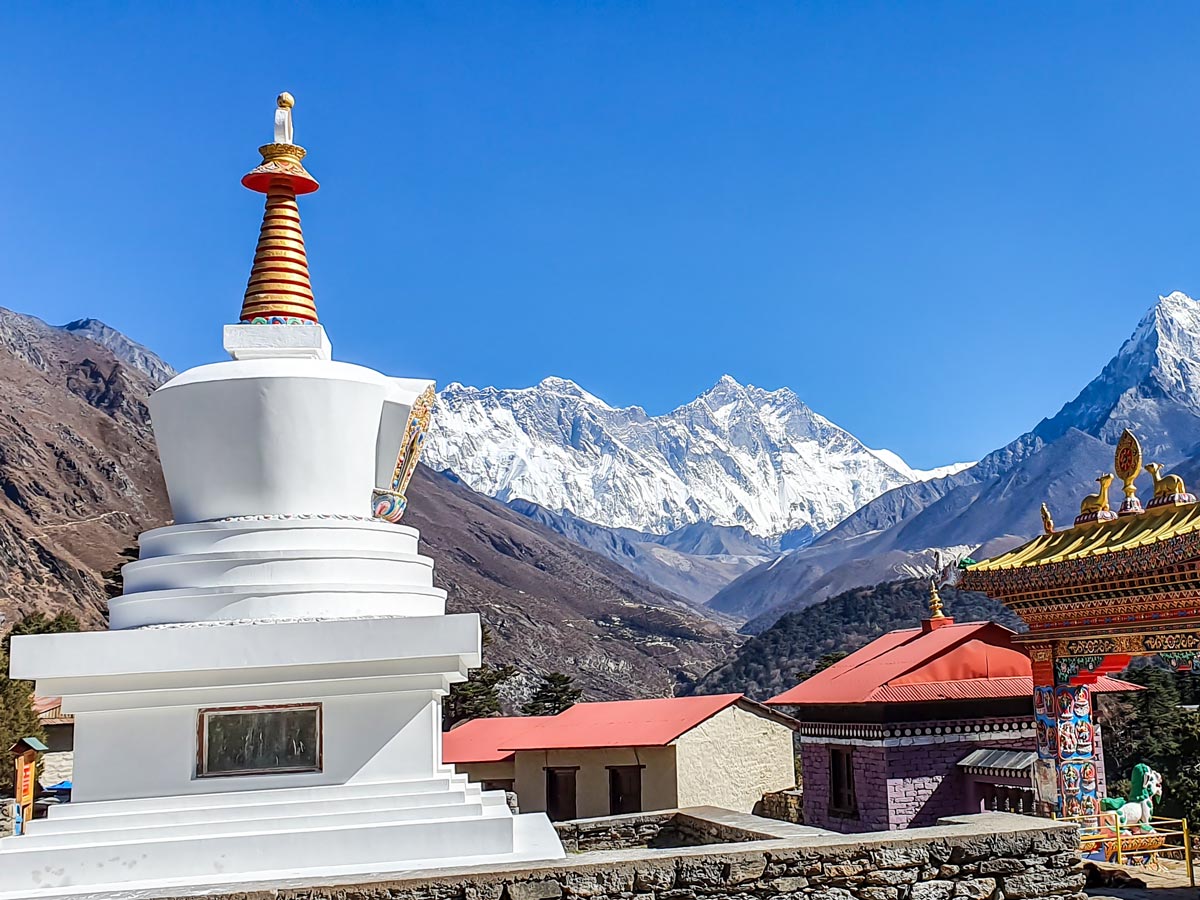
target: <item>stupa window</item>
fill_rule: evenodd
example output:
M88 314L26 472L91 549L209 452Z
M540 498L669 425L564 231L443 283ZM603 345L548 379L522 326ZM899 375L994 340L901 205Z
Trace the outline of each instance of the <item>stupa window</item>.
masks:
M255 707L201 709L199 719L199 749L197 775L203 777L321 771L321 704Z

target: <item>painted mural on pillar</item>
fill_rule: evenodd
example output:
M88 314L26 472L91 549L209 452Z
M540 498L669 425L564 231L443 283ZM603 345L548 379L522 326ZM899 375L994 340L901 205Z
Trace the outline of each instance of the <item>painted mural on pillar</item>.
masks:
M1086 686L1060 685L1054 689L1054 729L1057 733L1057 746L1059 765L1060 811L1064 816L1091 816L1098 813L1097 776L1094 758L1094 731L1090 688Z

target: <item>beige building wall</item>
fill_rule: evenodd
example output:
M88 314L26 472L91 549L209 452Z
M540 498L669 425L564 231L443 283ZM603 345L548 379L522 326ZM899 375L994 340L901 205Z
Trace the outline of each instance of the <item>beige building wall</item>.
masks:
M680 807L710 805L740 812L751 812L764 793L794 787L796 780L792 732L787 726L734 705L722 711L677 739L675 745L678 785L678 803Z
M576 781L577 818L586 818L610 815L608 766L642 765L642 807L644 811L675 808L677 804L677 788L675 748L669 746L588 750L519 751L516 755L516 791L521 812L546 811L546 782L545 769L551 767L578 767Z
M457 772L466 775L471 782L480 783L487 781L515 781L515 760L511 758L497 762L457 764L453 765Z

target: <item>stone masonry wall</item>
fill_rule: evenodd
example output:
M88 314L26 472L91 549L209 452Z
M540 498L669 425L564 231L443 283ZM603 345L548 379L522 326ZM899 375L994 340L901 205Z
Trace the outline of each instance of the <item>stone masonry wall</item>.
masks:
M787 822L800 824L804 823L803 810L803 790L790 790L765 793L756 813L765 817Z
M835 740L828 743L803 743L801 753L804 780L803 797L803 817L806 824L845 833L877 831L889 829L886 752L882 744L876 746L860 745L853 747L853 761L858 813L856 817L844 817L830 810L830 770L829 747L840 746Z
M993 740L917 744L887 748L887 792L889 811L889 825L892 829L930 826L943 817L967 813L967 781L962 776L957 763L972 751L985 746L1016 750L1036 750L1035 738L1019 738L1011 740Z
M866 835L822 835L670 850L629 850L582 854L557 861L521 864L505 869L475 868L426 873L427 877L357 884L333 883L323 885L248 887L228 894L204 894L211 900L583 900L1021 900L1045 898L1084 899L1076 832L1072 825L1027 817L993 813L954 819L939 827Z
M1024 750L1036 750L1035 739L1023 737L1004 739L996 735L985 739L911 743L907 745L859 744L853 747L855 781L858 809L857 817L840 816L830 810L829 747L841 746L834 740L824 743L803 743L801 752L804 775L803 815L804 823L845 833L929 826L946 816L968 813L968 787L956 764L972 751L984 747Z

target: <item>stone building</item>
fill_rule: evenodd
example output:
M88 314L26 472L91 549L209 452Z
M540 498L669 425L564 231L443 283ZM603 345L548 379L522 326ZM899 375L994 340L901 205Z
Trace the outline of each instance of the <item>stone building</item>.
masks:
M1031 695L1033 685L1030 659L1013 644L1014 631L992 622L955 623L935 606L936 613L916 628L890 632L768 702L772 706L786 708L800 721L804 823L843 832L861 832L933 825L940 817L984 810L1033 812L1032 765L1038 754ZM1137 690L1137 686L1102 677L1093 688L1099 692ZM1103 765L1098 761L1094 777L1103 779ZM1102 760L1097 731L1097 760Z
M443 736L443 760L486 788L515 791L522 812L545 811L555 821L703 805L751 813L765 793L791 788L796 783L793 744L793 719L739 694L722 695L577 704L557 716L477 719L456 727Z

